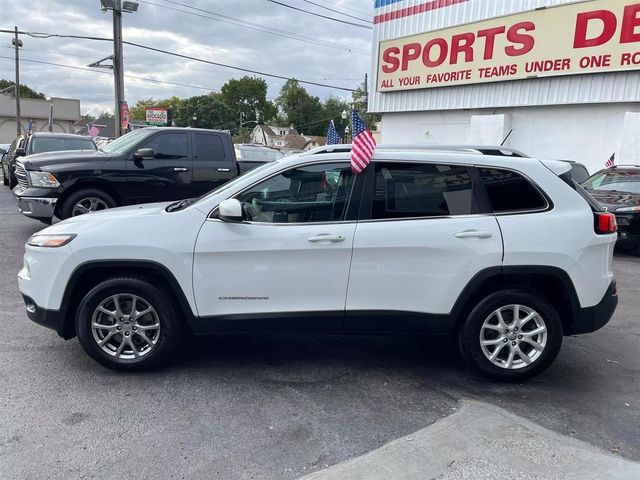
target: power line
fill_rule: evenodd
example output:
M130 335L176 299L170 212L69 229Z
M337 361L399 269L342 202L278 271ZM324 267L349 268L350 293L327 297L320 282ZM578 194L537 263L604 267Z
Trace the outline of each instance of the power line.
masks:
M179 2L171 0L163 0L169 3L187 8L201 13L197 13L151 2L147 0L139 0L141 3L178 12L185 14L220 22L277 36L289 38L324 47L345 50L352 53L356 53L364 55L368 55L371 53L365 50L351 47L347 45L336 43L301 34L291 32L283 30L270 28L259 24L250 22L211 11L195 7Z
M143 77L125 74L124 77L158 84L165 84L204 90L212 92L218 92L214 89L193 85L159 80L147 77ZM110 72L88 68L43 61L33 59L21 58L20 61L26 62L60 67L102 74L112 75ZM13 57L3 56L0 55L0 59L6 59L13 60Z
M257 75L285 80L296 80L300 83L346 91L356 91L353 89L300 79L290 76L286 76L259 71L247 68L234 66L177 53L128 41L123 41L124 44L151 51L177 57L212 65L220 67L227 68ZM112 39L107 38L72 35L55 34L39 32L31 32L19 31L18 34L27 35L36 38L48 38L52 37L61 38L89 39L99 41L107 41L112 42ZM14 33L13 31L0 29L0 33Z
M328 16L313 12L297 7L284 3L274 0L266 0L271 3L272 3L288 8L304 13L327 19L333 21L349 25L371 30L373 29L373 27L352 22Z
M326 2L328 3L332 3L337 6L340 6L340 8L351 11L358 14L366 16L370 16L372 12L365 12L361 10L357 9L355 9L346 5L343 5L334 1L330 2Z
M342 12L338 10L330 8L325 5L319 4L314 2L310 0L302 0L306 3L325 9L344 16L365 22L370 24L374 23L370 20L365 18L363 18Z

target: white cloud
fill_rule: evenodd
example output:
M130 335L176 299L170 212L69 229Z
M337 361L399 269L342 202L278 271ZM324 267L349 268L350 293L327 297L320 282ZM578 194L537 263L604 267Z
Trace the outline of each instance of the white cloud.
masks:
M124 15L124 40L220 63L350 88L356 87L370 67L370 56L286 38L142 3L138 13ZM183 3L268 27L370 51L371 31L333 22L301 13L261 0L216 1L212 0L194 0ZM54 33L108 37L112 35L110 14L101 13L98 0L42 0L38 2L12 2L3 0L0 28L11 30L15 24L22 30ZM83 111L99 112L113 109L113 81L110 75L24 61L21 65L21 82L52 96L80 98ZM127 75L203 87L216 91L230 78L240 78L246 73L144 50L131 46L125 46L125 70ZM24 36L23 59L86 68L87 64L109 55L112 47L109 42L53 38L39 39ZM143 98L161 98L175 95L185 97L207 93L202 89L150 83L139 79L125 78L127 99L131 105ZM372 0L328 0L325 5L356 15L373 15ZM13 54L10 48L10 35L0 33L0 78L13 78ZM323 98L330 95L347 96L347 92L329 88L306 85L310 92ZM274 99L285 81L266 77L270 97ZM286 0L291 4L324 14L337 15L299 0ZM156 4L188 11L189 9L161 0L149 0Z

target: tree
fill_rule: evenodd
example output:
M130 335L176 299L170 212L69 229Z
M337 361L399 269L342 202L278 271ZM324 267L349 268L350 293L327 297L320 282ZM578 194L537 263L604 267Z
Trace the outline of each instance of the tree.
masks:
M381 114L369 113L367 111L367 97L364 91L361 87L358 87L352 94L353 107L356 111L365 124L369 129L373 129L376 123L381 121Z
M46 98L45 94L38 92L23 84L20 84L20 94L21 98L25 98L38 99L45 100ZM8 87L15 85L15 82L10 80L0 79L0 91Z
M248 121L256 119L256 112L259 112L261 122L268 121L274 118L277 113L276 107L266 99L268 85L264 79L255 77L246 76L238 80L231 79L221 87L221 98L234 114L239 126L241 121Z
M314 135L324 135L327 126L323 124L322 112L323 108L319 98L311 95L294 79L290 79L284 85L276 102L284 114L288 124L293 125L302 133Z
M178 107L174 107L174 121L177 126L193 126L201 128L205 128L227 130L232 130L236 128L237 121L233 118L233 113L221 98L220 94L214 93L206 95L194 97L183 100ZM194 115L196 118L195 122L193 119Z

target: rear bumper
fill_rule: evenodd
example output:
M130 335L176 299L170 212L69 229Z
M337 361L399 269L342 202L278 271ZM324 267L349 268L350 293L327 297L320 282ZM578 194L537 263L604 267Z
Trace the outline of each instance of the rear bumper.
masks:
M618 303L618 298L616 285L616 281L613 280L607 290L601 301L597 305L590 307L580 309L576 314L570 328L569 335L590 333L600 329L606 325L612 317Z
M53 330L61 337L65 339L72 339L75 335L75 331L70 331L70 328L66 328L66 317L63 311L57 310L47 310L38 306L30 297L23 295L28 318L34 322L40 325Z

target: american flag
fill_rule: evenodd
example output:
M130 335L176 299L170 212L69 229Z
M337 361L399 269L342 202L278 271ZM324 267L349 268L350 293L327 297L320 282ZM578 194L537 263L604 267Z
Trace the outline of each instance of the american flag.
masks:
M351 154L351 167L354 173L358 174L364 170L369 163L373 155L376 146L376 142L372 134L367 128L354 110L352 113L352 134L353 136Z
M92 137L97 137L100 132L100 130L93 124L87 124L87 131L89 136Z
M610 168L614 166L615 162L615 153L611 155L611 156L605 163L605 168Z
M336 128L333 120L331 120L328 131L326 144L329 145L339 144L341 143L341 139L339 134Z

